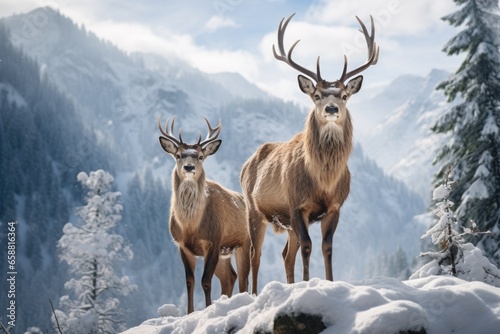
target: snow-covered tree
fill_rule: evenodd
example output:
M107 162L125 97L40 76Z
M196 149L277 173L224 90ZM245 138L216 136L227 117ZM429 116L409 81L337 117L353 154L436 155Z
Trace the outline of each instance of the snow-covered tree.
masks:
M457 217L452 210L454 204L449 198L452 188L455 183L449 176L451 172L450 166L445 175L444 183L438 186L433 193L433 200L437 201L436 208L433 213L439 219L421 238L431 237L432 243L437 247L438 251L432 251L420 254L420 256L431 260L418 269L409 279L431 276L429 275L452 275L468 281L481 281L495 286L500 287L500 270L483 255L481 250L471 243L465 243L464 237L479 235L491 235L491 231L483 232L478 231L476 223L473 220L469 221L470 227L464 228L462 233L459 233L456 228L459 225Z
M60 250L60 259L68 264L70 273L74 277L65 283L65 288L73 291L73 298L68 295L61 297L60 304L66 310L54 312L62 329L65 334L76 334L85 333L92 334L115 333L121 329L120 312L118 308L120 301L117 297L126 295L136 289L127 276L119 276L118 265L126 259L131 259L133 254L122 236L112 233L113 229L121 219L122 207L119 203L120 193L108 191L113 181L112 175L103 170L97 170L88 175L83 172L78 174L77 179L88 191L85 200L87 205L77 208L76 214L79 218L79 224L67 223L63 229L63 235L57 244Z
M453 0L461 7L455 12L442 19L457 27L465 25L464 29L451 39L444 47L444 51L450 55L466 53L465 59L457 71L437 87L443 89L450 102L461 96L461 101L444 114L433 127L433 132L450 134L448 143L440 149L437 161L441 166L437 176L438 180L442 178L449 164L454 163L453 177L459 181L450 195L452 201L460 204L456 209L457 216L465 222L475 218L481 230L491 230L496 237L479 236L472 241L484 251L486 256L499 267L500 263L500 91L500 13L498 0Z

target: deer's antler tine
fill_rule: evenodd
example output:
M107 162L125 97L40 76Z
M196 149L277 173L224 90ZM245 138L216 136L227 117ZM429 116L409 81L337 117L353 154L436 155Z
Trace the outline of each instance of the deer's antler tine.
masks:
M296 41L290 48L288 52L289 53L285 52L284 43L284 35L287 27L291 19L294 17L295 13L288 17L285 21L284 17L280 22L278 30L278 47L280 54L276 53L276 48L274 44L272 48L274 57L277 59L286 63L293 68L306 75L310 77L317 82L322 80L320 75L299 65L292 60L292 54L295 47L300 40ZM317 67L319 70L319 63L317 63Z
M183 143L182 136L182 128L180 128L178 134L179 140L182 144Z
M360 23L361 27L360 32L362 32L365 38L367 44L368 50L368 58L366 62L362 65L344 74L344 72L339 81L344 81L353 76L363 71L372 65L374 65L378 62L379 49L374 40L375 38L375 26L373 17L370 14L371 30L371 35L369 34L367 29L363 22L356 16L357 21ZM345 65L347 62L345 59Z
M171 129L171 133L169 133L168 131L169 119L167 119L165 127L165 129L164 131L161 125L161 114L158 119L158 127L162 135L166 138L173 142L178 146L182 144L182 139L179 140L172 135L173 131L173 127L175 120L175 115L172 121Z
M222 126L220 117L219 120L218 124L216 127L212 127L210 124L210 123L206 117L205 120L209 129L207 136L204 141L199 144L199 145L203 146L217 139L220 134L221 130L221 126Z
M318 56L316 66L316 70L317 82L324 80L321 78L320 69L320 56Z
M202 138L201 131L199 131L198 142L197 140L197 145L200 145L201 141L201 136Z
M370 58L373 54L374 49L376 45L374 42L375 36L375 27L373 18L370 14L371 30L371 35L369 34L367 29L363 22L356 16L357 21L360 23L362 29L358 30L364 35L368 45L368 58Z
M167 135L164 131L161 124L161 115L160 115L157 122L158 123L158 127L162 135ZM168 122L168 119L167 120Z
M379 46L375 44L375 49L376 49L374 58L371 64L373 65L377 64L379 55Z
M296 46L300 41L301 40L297 40L291 47L288 53L287 58L287 63L295 69L304 74L308 76L317 82L321 81L318 77L317 73L315 73L303 67L292 60L292 55L293 51Z
M280 51L283 56L285 54L284 47L283 38L284 40L284 34L287 27L290 21L295 15L295 13L294 13L291 15L285 20L283 26L281 23L283 23L283 20L280 22L280 26L278 34L278 37L281 42L279 46L280 46Z
M171 128L170 133L172 133L172 136L174 132L174 128L175 120L176 116L174 116L172 120ZM167 130L168 128L168 122L167 124Z
M348 62L347 57L348 56L344 55L344 63L343 70L341 76L338 81L343 82L344 82L346 78L345 77L346 75Z

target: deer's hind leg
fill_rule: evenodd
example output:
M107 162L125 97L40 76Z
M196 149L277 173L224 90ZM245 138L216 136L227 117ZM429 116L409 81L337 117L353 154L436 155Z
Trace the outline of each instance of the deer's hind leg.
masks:
M262 247L264 239L267 226L267 221L261 213L254 209L250 209L248 212L249 230L251 241L251 249L250 253L251 261L252 283L252 294L257 294L258 288L258 275L260 264L261 255Z
M296 236L299 242L301 251L303 266L303 280L308 282L309 278L309 268L310 258L312 250L312 243L309 235L308 228L308 224L306 218L309 214L299 209L293 211L291 222L292 229Z
M296 259L296 255L298 251L300 245L297 236L294 231L290 230L288 232L288 238L282 253L286 275L286 279L288 284L295 283L294 270Z
M215 274L218 278L220 282L221 286L221 295L225 295L231 298L234 287L237 276L235 271L232 266L230 257L224 258L221 257L217 265L215 270Z
M239 292L248 292L248 279L250 271L251 253L250 255L251 243L249 237L240 248L236 252L235 256L238 275Z

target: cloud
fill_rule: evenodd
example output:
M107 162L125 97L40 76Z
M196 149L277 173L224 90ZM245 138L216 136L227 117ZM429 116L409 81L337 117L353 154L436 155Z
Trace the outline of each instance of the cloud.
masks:
M0 12L3 13L0 17L3 17L4 15L19 14L30 11L31 10L39 5L39 1L35 0L25 0L21 1L17 0L2 0L0 6Z
M433 29L438 29L446 26L446 23L441 22L440 18L456 9L456 5L450 0L421 0L417 1L411 0L377 0L365 1L361 6L360 1L342 0L333 2L325 0L322 0L311 6L306 14L307 21L328 24L332 24L353 25L357 22L353 19L356 15L364 20L368 20L369 14L373 16L377 25L379 30L388 36L417 35Z
M209 32L213 32L222 28L233 27L238 27L238 24L231 19L219 16L213 16L206 22L205 27Z
M235 2L230 12L223 16L214 11L213 2L197 1L195 5L178 0L170 2L155 1L147 5L137 0L133 0L125 6L114 0L88 0L91 6L68 0L0 0L0 12L27 11L29 6L39 6L41 2L56 2L62 13L127 52L150 52L166 57L180 58L192 66L209 73L226 71L239 73L270 93L302 103L310 103L297 88L296 78L297 72L272 56L272 45L276 43L276 29L279 19L287 13L298 12L288 27L285 38L285 48L289 48L296 40L301 39L293 54L293 59L305 67L314 70L317 56L321 56L322 75L328 80L335 80L341 73L343 62L343 54L347 53L350 69L364 63L366 59L366 46L354 15L358 15L369 26L369 14L374 16L376 27L376 38L381 50L379 63L367 71L366 85L389 80L406 73L424 75L434 67L452 66L449 57L444 56L440 50L444 44L456 31L439 18L458 9L452 0L340 0L336 1L320 0L311 3L301 2L302 11L294 4L280 1ZM252 16L253 11L270 14L260 17Z
M235 50L213 49L196 44L192 36L188 34L179 34L169 30L155 31L151 28L141 24L125 23L110 21L105 22L96 22L88 24L88 28L96 33L101 38L111 41L122 49L128 52L141 52L158 54L166 58L173 57L181 59L191 65L205 72L211 73L224 72L238 72L247 77L255 77L258 71L257 58L245 50Z

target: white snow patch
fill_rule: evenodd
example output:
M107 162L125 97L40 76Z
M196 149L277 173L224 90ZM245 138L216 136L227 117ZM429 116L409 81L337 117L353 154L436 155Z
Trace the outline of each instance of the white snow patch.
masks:
M236 332L241 334L253 333L255 329L272 330L273 320L276 315L286 313L306 313L320 316L327 327L322 333L396 333L400 331L425 329L429 333L495 333L500 327L500 289L480 282L469 282L449 276L433 276L409 281L400 281L395 279L381 277L364 281L351 283L340 281L333 282L317 279L289 285L277 282L270 282L257 297L242 292L230 298L224 296L217 300L208 308L180 317L167 316L148 320L139 326L126 330L123 334L211 333Z

